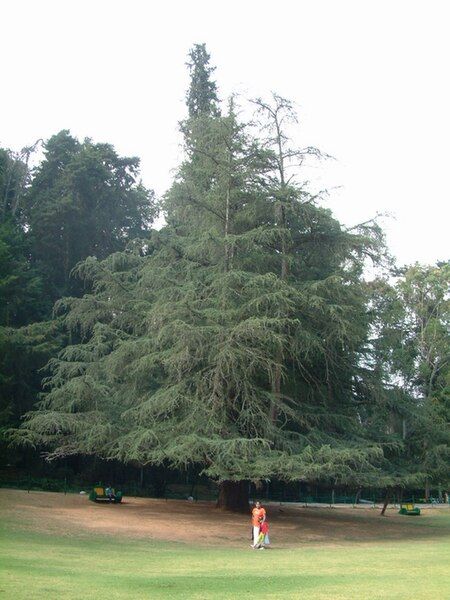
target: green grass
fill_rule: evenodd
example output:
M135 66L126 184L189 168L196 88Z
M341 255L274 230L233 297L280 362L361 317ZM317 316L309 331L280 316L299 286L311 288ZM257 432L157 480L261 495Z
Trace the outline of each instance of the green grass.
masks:
M441 511L419 525L427 528L429 534L418 541L362 543L363 531L360 540L332 546L314 544L296 549L276 549L254 552L250 548L234 549L217 547L211 548L100 536L58 536L20 530L16 522L4 525L0 542L0 597L17 599L59 599L106 598L110 599L209 598L270 598L370 600L450 598L448 579L450 560L450 536L443 535L444 529L450 527L450 511Z

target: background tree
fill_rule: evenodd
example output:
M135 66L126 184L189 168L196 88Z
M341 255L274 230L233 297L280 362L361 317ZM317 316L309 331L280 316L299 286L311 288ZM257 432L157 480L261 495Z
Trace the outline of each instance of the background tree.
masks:
M32 146L23 148L20 152L15 153L8 149L0 148L0 200L1 204L0 213L0 221L11 219L19 222L23 221L23 200L28 184L29 186L31 175L29 165L30 157L40 144L42 140L38 140Z
M2 211L0 223L0 449L4 463L14 464L21 461L21 453L7 448L4 431L13 426L18 426L22 415L33 407L40 388L41 375L38 370L43 367L52 355L60 350L61 344L56 325L40 321L47 318L51 309L40 274L32 262L30 241L26 227L26 216L24 208L24 200L30 180L28 159L34 147L30 147L16 154L6 150L0 150L0 197L2 201Z
M48 313L49 305L45 300L45 295L42 280L36 269L31 263L30 247L29 240L21 227L10 218L0 223L0 326L20 326L36 320L39 320Z
M20 450L9 447L7 431L12 427L20 426L22 416L33 408L41 390L42 369L51 358L57 355L66 342L64 334L58 321L50 322L44 321L34 323L18 328L0 326L0 445L2 460L11 465L20 465L24 456ZM25 454L28 460L31 455Z
M141 236L147 231L156 213L153 193L142 186L138 179L139 159L119 157L113 147L107 144L95 144L88 139L81 143L64 130L45 143L45 158L35 171L27 197L26 209L30 233L33 260L42 273L52 302L64 295L80 293L79 284L70 278L71 271L76 264L88 256L95 256L100 259L117 250L123 248L128 240Z
M447 486L449 461L448 445L449 397L449 299L448 294L450 275L448 263L442 263L434 267L412 266L399 271L393 283L385 279L373 282L373 295L374 327L373 332L374 356L373 371L376 382L381 383L381 388L374 384L371 389L377 399L371 407L380 412L376 417L372 414L374 428L389 447L386 454L389 459L384 467L391 478L391 488L417 487L425 483L425 498L429 498L430 484Z
M2 215L0 226L0 401L2 440L4 430L19 424L21 416L32 408L41 390L41 368L64 347L68 340L61 329L59 319L52 320L52 304L63 294L80 294L83 287L82 281L71 279L70 274L76 263L90 255L105 257L113 251L124 247L128 240L147 231L156 210L153 192L145 189L138 180L139 161L134 158L120 158L110 144L93 144L89 139L81 143L64 130L45 143L45 158L37 168L30 172L27 161L34 147L26 148L17 155L6 150L0 152L0 192ZM20 462L20 453L5 450L2 457L10 463Z

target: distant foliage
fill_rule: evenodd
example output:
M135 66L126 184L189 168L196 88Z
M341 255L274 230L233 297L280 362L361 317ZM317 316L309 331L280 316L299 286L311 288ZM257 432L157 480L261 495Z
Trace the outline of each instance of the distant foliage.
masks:
M102 259L117 250L123 249L131 239L145 235L156 213L156 207L153 192L144 188L139 179L139 161L135 158L121 158L109 144L95 144L88 139L81 143L63 130L44 144L45 158L36 169L30 170L28 162L38 143L17 153L0 149L0 445L4 429L18 425L23 414L31 409L41 391L42 367L68 342L57 320L51 320L54 301L65 295L82 295L85 283L71 277L72 268L91 255ZM16 462L21 454L6 449L2 443L2 454L9 463Z
M156 214L154 195L139 182L139 160L135 158L121 158L109 144L94 144L88 139L81 143L66 131L62 131L45 143L45 158L33 174L33 179L26 198L26 204L33 259L41 271L54 301L63 295L79 293L79 284L69 275L76 264L90 255L101 259L118 250L122 249L129 240L144 235Z

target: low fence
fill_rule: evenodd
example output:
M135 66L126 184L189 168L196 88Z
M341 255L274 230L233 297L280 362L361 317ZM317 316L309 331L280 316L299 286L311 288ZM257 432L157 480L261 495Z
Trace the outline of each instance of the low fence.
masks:
M278 489L256 489L254 485L250 485L249 494L252 501L257 499L268 502L329 505L342 504L354 505L359 504L373 505L383 502L383 491L364 490L351 494L344 494L331 491L318 494L306 494L301 491L295 491L281 485ZM138 482L115 483L107 481L102 483L112 485L123 492L125 496L143 497L167 499L179 499L199 501L216 501L218 494L218 487L213 482L203 483L170 483L159 487L149 484L143 485ZM29 476L24 476L16 478L0 478L0 487L6 488L21 489L29 491L46 491L68 493L78 493L82 491L89 491L98 481L89 482L74 478L57 479L48 477L40 478ZM426 499L422 495L408 493L401 496L393 496L391 502L395 504L402 502L411 502L417 504L426 503ZM443 503L443 496L433 492L429 499L428 503Z

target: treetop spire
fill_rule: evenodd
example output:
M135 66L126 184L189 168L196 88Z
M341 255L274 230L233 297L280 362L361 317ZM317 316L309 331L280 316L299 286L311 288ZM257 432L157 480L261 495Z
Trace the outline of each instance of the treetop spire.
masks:
M217 86L215 81L211 80L211 76L216 68L209 64L210 58L210 54L207 52L205 44L194 44L189 53L189 61L186 63L189 69L191 79L189 88L186 96L186 100L190 117L195 117L208 115L213 116L218 116L220 112L218 105Z

